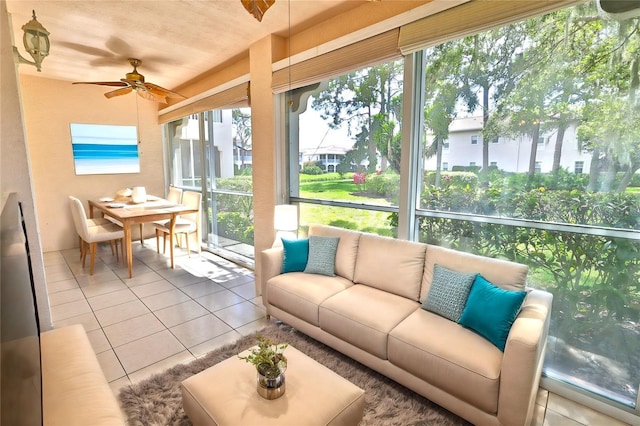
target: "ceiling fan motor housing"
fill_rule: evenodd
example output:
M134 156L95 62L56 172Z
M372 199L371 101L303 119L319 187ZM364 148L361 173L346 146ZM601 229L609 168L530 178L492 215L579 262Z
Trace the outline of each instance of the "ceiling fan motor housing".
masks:
M134 69L129 73L126 74L126 79L128 80L132 80L138 82L143 83L145 82L144 77L144 76L138 73L137 70L137 66L140 66L142 62L140 60L133 58L129 58L128 60L131 65L132 65Z

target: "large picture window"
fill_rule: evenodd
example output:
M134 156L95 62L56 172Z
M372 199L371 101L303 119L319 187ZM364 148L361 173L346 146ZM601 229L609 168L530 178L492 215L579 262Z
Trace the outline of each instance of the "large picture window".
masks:
M554 299L544 376L631 411L636 410L640 380L640 127L639 19L617 21L600 17L594 3L584 4L440 44L414 54L417 65L412 84L402 85L402 63L392 62L367 68L288 93L297 109L288 111L290 199L301 204L301 224L321 223L397 236L403 221L409 224L403 234L418 240L529 265L528 285L552 292ZM409 122L410 111L401 112L402 98L424 99L417 107L418 122ZM411 124L415 140L403 141L401 128Z

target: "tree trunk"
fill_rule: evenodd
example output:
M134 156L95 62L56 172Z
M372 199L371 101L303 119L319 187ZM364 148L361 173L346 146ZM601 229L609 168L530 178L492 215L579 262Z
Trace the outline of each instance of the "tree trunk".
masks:
M631 180L638 168L634 166L629 166L623 177L616 190L616 192L621 193L625 192Z
M537 123L533 128L532 135L532 139L530 155L528 175L531 180L535 174L535 169L537 152L537 148L540 132L540 123Z
M589 173L589 182L587 188L587 192L596 192L598 187L598 182L601 169L600 149L596 147L592 153L590 166Z
M561 123L558 128L555 147L554 151L554 155L552 168L552 172L556 172L560 168L560 164L563 144L564 137L567 125L563 123Z
M608 167L601 189L602 192L611 192L613 187L618 169L617 163L614 159L608 160Z
M440 139L442 139L436 135L435 139L436 147L436 164L435 187L440 189L441 175L442 150L442 143Z

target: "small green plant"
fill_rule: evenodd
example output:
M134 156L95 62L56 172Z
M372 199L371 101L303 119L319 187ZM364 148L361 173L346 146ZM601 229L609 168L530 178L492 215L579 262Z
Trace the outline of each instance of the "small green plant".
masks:
M246 356L239 356L239 358L254 365L260 374L269 379L273 379L285 371L287 366L287 359L283 353L289 344L275 344L270 340L262 336L257 336L258 347L251 350L250 354Z

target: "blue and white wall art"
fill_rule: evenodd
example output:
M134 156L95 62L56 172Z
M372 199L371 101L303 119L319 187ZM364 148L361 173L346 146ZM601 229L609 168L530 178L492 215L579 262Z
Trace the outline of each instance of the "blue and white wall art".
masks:
M109 125L83 124L70 123L71 137L76 175L101 174L115 174L140 173L140 166L138 148L137 130L135 126Z

